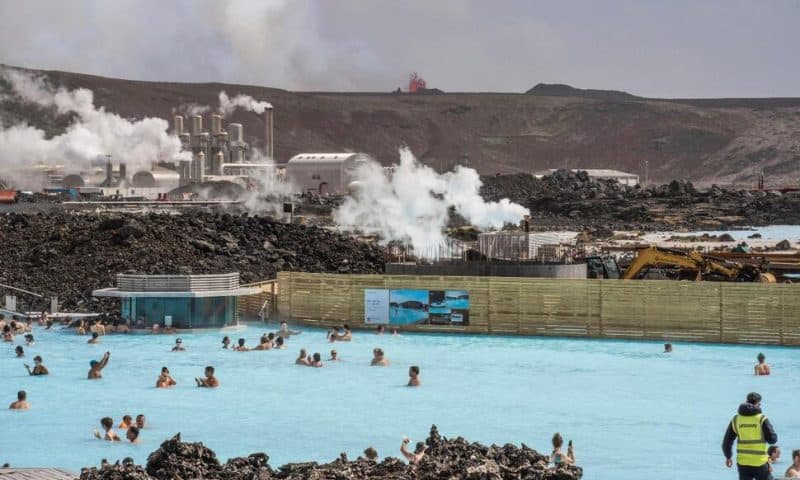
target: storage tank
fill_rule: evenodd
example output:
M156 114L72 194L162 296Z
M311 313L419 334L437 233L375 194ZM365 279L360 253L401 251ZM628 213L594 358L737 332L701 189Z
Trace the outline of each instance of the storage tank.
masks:
M158 188L167 191L171 190L180 186L180 176L178 172L161 167L157 167L152 170L143 170L136 173L132 179L132 184L134 188Z
M228 126L228 131L231 142L243 142L243 125L239 123L229 123Z
M183 116L177 115L175 116L174 117L174 134L178 136L182 135L183 134L184 120Z
M192 116L192 132L190 132L194 135L197 135L201 133L203 129L203 119L201 115L196 115Z
M222 119L221 115L216 114L212 114L210 118L211 118L211 135L219 135L222 131Z
M286 172L288 180L300 193L312 193L320 195L342 195L347 193L348 187L354 179L354 172L358 166L369 161L370 157L366 154L356 153L304 153L292 157L288 162Z
M86 180L79 174L70 174L63 177L63 186L66 188L78 187L82 187L86 186Z

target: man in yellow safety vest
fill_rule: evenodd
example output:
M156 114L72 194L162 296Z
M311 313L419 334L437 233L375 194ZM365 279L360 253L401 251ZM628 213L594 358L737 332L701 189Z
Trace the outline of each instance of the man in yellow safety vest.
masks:
M755 392L747 394L746 402L739 406L738 413L729 424L722 445L723 452L726 458L726 467L732 467L732 447L735 439L737 442L737 454L736 461L740 480L772 480L767 454L768 444L775 444L777 440L777 434L768 419L761 411L761 395Z

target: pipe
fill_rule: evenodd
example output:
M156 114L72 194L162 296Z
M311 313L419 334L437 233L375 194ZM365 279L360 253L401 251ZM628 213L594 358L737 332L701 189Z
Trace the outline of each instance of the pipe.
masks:
M269 159L274 159L274 142L273 138L274 130L273 122L274 122L273 110L272 106L268 106L265 111L265 151Z

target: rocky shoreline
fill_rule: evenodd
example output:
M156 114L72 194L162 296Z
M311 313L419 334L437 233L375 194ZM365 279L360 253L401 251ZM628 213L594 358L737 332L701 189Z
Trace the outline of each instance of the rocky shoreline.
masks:
M471 443L461 437L450 439L441 436L434 424L425 442L427 450L419 464L411 465L393 457L387 457L380 461L363 457L350 461L343 452L335 461L323 464L315 462L291 463L273 469L268 462L269 458L264 452L230 459L225 463L221 463L214 452L200 443L181 442L180 434L162 443L161 447L150 454L145 466L136 465L131 462L83 469L79 480L172 480L176 479L241 480L304 480L308 479L375 480L447 479L526 480L580 480L584 470L577 466L560 465L554 468L548 466L548 458L523 444L519 447L511 444L486 446L479 443Z
M191 274L240 272L242 283L272 279L279 270L350 273L380 273L384 270L385 252L381 247L363 242L324 228L281 223L267 217L197 210L178 214L156 213L104 213L55 210L48 213L26 214L14 213L0 214L0 243L5 251L0 256L0 271L5 283L47 296L58 295L63 310L105 312L118 309L113 300L91 297L92 290L114 286L116 273L163 274Z
M713 186L707 190L699 190L689 181L674 180L668 184L643 188L623 185L613 180L593 180L583 171L576 172L559 170L551 174L538 179L529 174L484 176L481 194L488 200L507 198L530 209L533 227L539 229L570 229L581 230L598 227L608 230L680 230L723 229L735 227L781 224L794 225L800 224L800 193L792 192L735 190Z

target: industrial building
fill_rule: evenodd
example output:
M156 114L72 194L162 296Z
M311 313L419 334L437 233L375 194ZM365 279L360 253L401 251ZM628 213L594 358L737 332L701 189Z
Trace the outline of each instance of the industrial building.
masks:
M515 261L524 260L532 260L544 263L568 263L576 244L577 232L523 232L496 232L482 233L478 235L478 250L482 256L488 259L509 260Z
M639 176L635 174L609 169L571 169L572 172L585 171L591 179L598 180L613 180L628 186L634 186L639 184ZM547 169L534 174L535 178L540 178L546 175L550 175L557 171L557 169Z
M289 182L301 193L311 193L321 195L341 195L347 193L352 183L355 179L355 172L357 168L370 160L369 155L358 153L302 153L291 158L286 166L286 175Z

